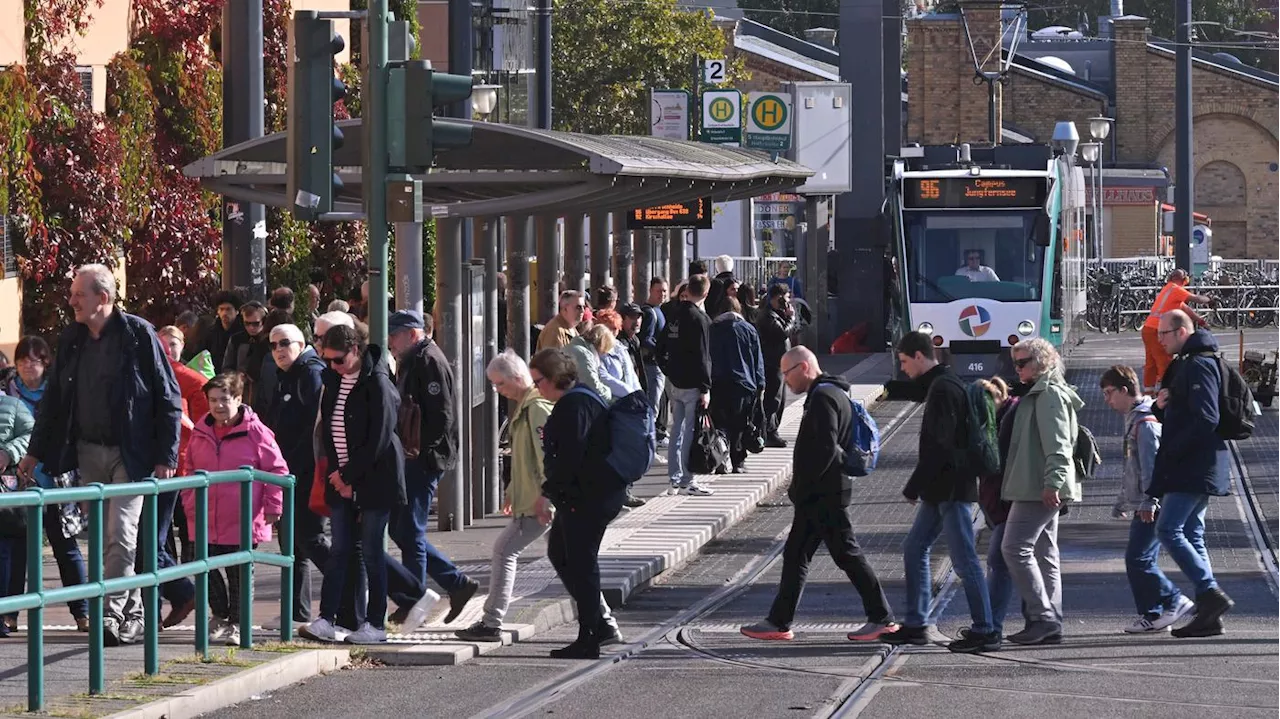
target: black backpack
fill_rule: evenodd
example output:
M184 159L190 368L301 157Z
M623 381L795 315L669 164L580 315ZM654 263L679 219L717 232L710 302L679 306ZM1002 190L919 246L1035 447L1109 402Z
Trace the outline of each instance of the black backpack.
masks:
M1102 462L1097 442L1092 432L1082 423L1078 423L1078 431L1073 452L1073 458L1078 481L1090 480L1094 478L1096 469Z
M1216 434L1223 440L1243 440L1251 437L1255 426L1255 403L1253 395L1246 381L1233 364L1225 361L1220 352L1205 352L1200 354L1214 357L1218 365L1220 377L1219 406L1219 422L1216 428Z

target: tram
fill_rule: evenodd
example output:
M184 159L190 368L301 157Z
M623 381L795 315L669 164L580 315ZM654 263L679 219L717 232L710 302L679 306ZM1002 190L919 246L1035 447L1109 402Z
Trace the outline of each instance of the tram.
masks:
M890 326L894 339L915 329L931 335L942 360L964 377L1013 376L1010 347L1033 337L1047 338L1066 356L1077 343L1077 315L1085 310L1085 204L1083 171L1068 157L1055 155L1049 146L1031 145L976 147L949 145L904 147L900 157L892 160L886 210L891 217L895 241Z

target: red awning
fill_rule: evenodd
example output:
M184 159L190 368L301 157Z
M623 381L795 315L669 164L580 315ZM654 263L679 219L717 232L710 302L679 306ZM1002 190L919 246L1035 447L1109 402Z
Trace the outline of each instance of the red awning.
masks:
M1206 215L1199 213L1193 211L1193 220L1211 227L1211 219ZM1167 212L1172 212L1176 211L1176 206L1162 202L1161 206L1161 210Z

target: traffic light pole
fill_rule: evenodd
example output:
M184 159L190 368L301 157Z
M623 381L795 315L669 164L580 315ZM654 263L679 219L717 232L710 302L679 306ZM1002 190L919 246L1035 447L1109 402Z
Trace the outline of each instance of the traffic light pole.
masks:
M222 18L223 100L223 146L228 147L264 136L263 16L262 0L230 0L224 5ZM265 208L261 204L236 201L224 197L223 206L222 285L224 289L247 288L250 299L266 301Z
M369 45L363 49L365 73L362 86L364 161L363 174L363 195L367 224L369 250L368 269L370 287L368 313L369 341L384 348L387 342L388 266L388 231L386 205L388 164L387 127L388 47L388 27L390 19L387 0L369 0L367 17Z

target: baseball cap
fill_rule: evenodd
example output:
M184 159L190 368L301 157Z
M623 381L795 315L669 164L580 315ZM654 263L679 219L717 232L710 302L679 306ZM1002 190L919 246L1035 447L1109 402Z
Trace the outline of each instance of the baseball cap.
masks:
M422 313L415 310L397 310L389 317L388 324L388 333L391 334L401 330L418 329L424 329L425 325Z
M642 315L642 310L636 303L628 303L620 306L618 309L619 314L623 317L637 317Z

